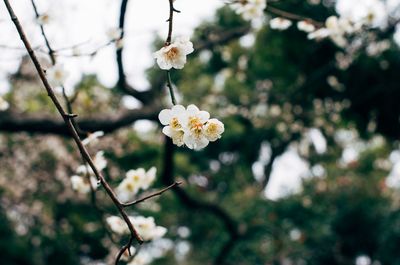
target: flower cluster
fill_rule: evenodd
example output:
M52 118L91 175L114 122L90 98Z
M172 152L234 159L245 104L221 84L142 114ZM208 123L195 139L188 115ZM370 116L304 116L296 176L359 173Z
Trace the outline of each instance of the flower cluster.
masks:
M119 185L116 190L118 197L121 201L126 202L130 200L137 194L140 189L145 190L151 186L155 180L156 176L156 168L152 166L146 173L145 169L141 168L134 170L129 170L126 174L125 178Z
M166 234L167 230L166 228L161 226L157 226L153 217L134 216L130 216L129 219L132 224L145 241L148 241L161 238ZM125 235L130 233L129 229L125 221L121 218L117 216L111 216L106 219L107 224L114 233L121 235Z
M0 111L4 111L8 109L9 107L9 103L0 96Z
M267 1L265 0L236 0L232 5L232 7L238 15L241 15L245 20L250 21L254 19L262 17L264 13L264 9L265 9L267 5Z
M192 149L199 150L205 147L211 142L215 141L221 137L221 135L224 131L224 124L216 119L210 119L210 115L208 112L199 110L196 106L192 104L185 109L185 107L181 105L176 105L169 109L165 109L160 112L158 117L162 125L166 125L163 129L163 133L172 139L174 144L178 146L186 145L188 148Z
M78 174L71 177L71 182L73 190L83 194L89 193L93 187L94 191L98 186L98 182L93 171L89 165L85 164L79 166L76 171ZM94 164L99 171L103 170L107 165L107 161L105 160L103 151L98 151L93 159ZM90 184L92 187L91 189Z
M154 58L156 58L158 64L161 69L165 70L169 70L172 68L179 69L183 68L187 61L186 56L194 51L193 47L193 43L186 37L178 37L174 42L168 45L161 48L161 49L154 53Z

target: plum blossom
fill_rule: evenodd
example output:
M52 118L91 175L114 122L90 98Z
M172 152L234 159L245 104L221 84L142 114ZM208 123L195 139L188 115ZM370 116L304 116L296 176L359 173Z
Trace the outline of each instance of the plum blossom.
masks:
M132 261L127 264L130 265L145 265L150 264L153 260L153 258L148 252L144 251L140 251L133 259Z
M107 161L104 157L104 151L98 151L93 159L93 160L95 167L100 171L107 167ZM89 165L85 164L86 165L80 165L77 169L77 173L82 175L86 175L88 174L93 176L94 174L93 170L92 169Z
M4 111L8 109L9 107L9 103L0 96L0 111Z
M277 17L271 20L270 20L269 24L271 29L280 30L285 30L291 26L292 24L293 23L289 20L281 17Z
M188 148L196 150L202 149L208 145L210 141L213 142L220 138L222 133L224 132L224 127L223 123L216 119L210 119L210 115L208 112L199 110L198 107L192 104L185 109L182 105L177 105L170 109L165 109L160 112L159 117L160 122L164 125L166 125L163 129L163 133L172 139L174 144L181 146L185 144Z
M265 9L267 5L267 1L265 0L240 0L236 1L232 4L232 8L237 14L242 16L244 20L250 21L254 19L262 17L264 14L264 9Z
M69 75L69 71L68 73L62 64L57 64L46 70L46 74L51 84L55 86L61 86L65 82Z
M91 143L95 143L94 144L98 142L98 138L104 135L104 132L102 131L97 131L93 133L90 133L87 138L83 139L82 142L83 145L87 145Z
M112 231L117 234L122 235L128 232L129 230L127 226L127 225L123 219L117 216L109 216L111 217L107 217L106 220L107 224Z
M221 139L221 135L224 131L224 124L218 120L213 118L214 119L210 119L205 126L205 128L204 133L207 139L211 142L218 140L220 137Z
M130 221L137 231L145 241L149 241L163 237L166 234L167 230L166 228L161 226L157 226L153 217L135 216L129 216ZM129 229L125 221L121 218L117 216L111 216L106 219L107 224L114 233L121 235L129 234Z
M138 216L134 217L129 217L129 218L133 225L137 230L144 240L147 241L161 238L162 237L166 234L167 230L166 228L161 226L157 226L153 217L149 217Z
M186 56L194 51L193 47L193 43L186 37L178 37L175 41L168 45L163 47L158 51L153 54L155 59L157 60L157 63L161 69L165 70L169 70L172 68L178 69L182 69L187 61Z
M179 116L186 111L185 107L181 105L176 105L169 109L165 109L160 112L158 117L162 125L166 125L163 129L163 133L169 137L172 138L174 144L178 146L182 146L184 144L183 140L184 132L182 127L178 120Z
M79 193L85 194L90 192L91 190L90 184L94 190L97 189L97 181L95 177L91 176L90 178L90 182L89 184L86 177L86 179L80 176L75 175L71 177L71 179L72 189L78 192Z
M315 31L315 27L311 22L304 20L303 21L299 21L297 24L297 28L301 31L308 33Z
M38 17L37 16L37 21L39 25L46 25L50 23L53 19L52 16L51 16L47 13L43 13L43 14Z
M126 174L125 178L119 185L116 190L119 199L125 202L130 200L137 194L140 189L145 190L149 188L154 182L156 177L156 168L152 166L146 173L145 169L141 168L134 170L129 170Z

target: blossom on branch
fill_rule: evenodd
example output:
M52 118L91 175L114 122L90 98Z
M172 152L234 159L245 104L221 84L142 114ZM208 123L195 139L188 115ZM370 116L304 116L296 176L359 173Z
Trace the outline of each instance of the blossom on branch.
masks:
M119 200L126 202L130 200L137 194L140 189L145 190L149 188L154 182L156 177L156 168L152 166L147 172L142 168L134 170L130 170L126 173L126 177L119 185L116 190Z
M71 179L72 189L78 192L79 193L85 194L90 192L91 190L90 184L91 185L93 189L93 190L97 189L97 181L95 177L91 176L90 177L90 183L89 183L88 179L80 176L75 175L71 177Z
M161 226L157 226L153 217L135 216L129 216L130 221L137 231L145 241L149 241L163 237L166 234L167 230L166 228ZM115 233L119 235L125 235L130 233L129 229L125 221L121 218L117 216L111 216L106 218L106 221L111 230Z
M187 61L186 56L194 51L193 47L193 43L186 37L179 37L172 43L168 45L163 47L158 51L154 53L154 57L157 61L157 63L161 69L165 70L169 70L172 68L178 69L182 69Z
M159 117L160 123L166 126L163 129L163 133L172 139L174 144L179 146L186 145L189 149L199 150L205 147L211 142L215 141L221 137L221 135L224 131L224 127L223 123L216 119L210 119L210 115L208 112L199 110L198 107L192 104L185 109L182 105L176 105L170 109L165 109L160 112Z
M47 77L52 85L56 86L60 86L63 85L67 78L68 78L69 74L66 70L63 65L59 64L57 64L46 70L46 73Z
M107 165L107 160L105 160L103 151L98 151L93 159L94 164L97 169L97 170L102 171ZM89 165L85 164L86 165L80 165L77 169L77 173L82 175L86 175L88 174L93 176L94 174L93 170L92 169Z
M104 132L102 131L97 131L93 133L90 133L87 138L83 139L82 142L83 145L87 145L91 143L96 143L98 142L98 138L102 136L104 136Z
M311 22L304 20L303 21L299 21L297 24L297 28L301 31L308 33L315 31L315 27Z
M264 9L265 9L267 5L267 1L265 0L236 0L232 5L233 10L239 15L241 15L245 20L250 21L254 19L262 17L264 14Z
M277 17L271 20L270 20L269 24L271 29L280 30L285 30L291 26L292 24L293 23L289 20L281 17Z

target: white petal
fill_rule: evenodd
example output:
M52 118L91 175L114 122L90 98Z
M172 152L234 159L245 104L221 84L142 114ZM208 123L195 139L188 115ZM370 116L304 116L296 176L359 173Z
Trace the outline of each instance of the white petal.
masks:
M173 117L172 116L172 111L169 109L165 109L163 110L159 113L158 117L161 123L161 124L166 125L168 125Z

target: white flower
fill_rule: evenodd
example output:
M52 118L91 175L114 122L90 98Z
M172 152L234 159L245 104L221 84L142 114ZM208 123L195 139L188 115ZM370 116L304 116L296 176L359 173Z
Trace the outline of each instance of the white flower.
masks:
M321 28L313 32L309 33L307 37L311 40L314 39L320 40L326 38L330 35L330 31L327 29L325 28Z
M69 74L65 69L63 65L59 64L57 64L46 70L46 74L51 84L55 86L59 86L63 85L63 84L67 78L68 78Z
M267 5L267 1L265 0L238 0L238 1L232 4L232 9L234 9L237 14L242 16L243 18L244 19L249 21L253 19L256 19L262 17L264 13L264 9L265 9Z
M93 133L90 133L88 136L88 137L83 140L82 139L82 144L84 145L88 145L90 143L96 143L98 142L98 138L104 135L104 132L102 131L97 131Z
M93 189L97 189L97 181L94 177L90 177L90 184L88 183L87 179L84 178L80 176L75 175L71 177L71 182L73 190L77 191L79 193L85 194L91 191L91 189L90 185L91 185L92 185Z
M44 25L49 24L52 20L53 19L49 14L45 13L44 13L38 17L37 20L38 24L40 25Z
M211 119L206 123L204 133L208 140L212 142L217 140L217 139L221 138L221 135L224 131L224 124L218 120L216 119Z
M0 111L4 111L8 109L9 107L9 103L0 96Z
M271 28L272 29L281 30L285 30L291 26L292 24L293 23L289 20L284 18L279 17L273 18L275 19L270 20L269 24Z
M297 28L301 31L303 31L307 33L311 33L311 32L315 31L315 27L312 23L305 20L301 21L300 20L297 24Z
M178 120L178 117L185 114L186 110L182 105L176 105L169 109L165 109L160 112L158 117L162 125L168 125L163 128L163 133L169 137L172 138L174 144L178 146L182 146L184 144L183 140L184 132L182 127Z
M98 151L93 159L94 164L98 171L102 171L107 165L107 161L104 157L104 153L103 151ZM77 169L77 173L80 174L85 175L89 174L90 175L94 175L94 173L92 169L89 165L85 164L87 165L80 165Z
M135 216L129 216L129 220L137 231L140 236L146 241L148 241L161 238L166 234L167 230L166 228L161 226L157 226L153 217ZM117 216L111 216L106 219L108 225L113 232L120 235L129 234L129 229L125 221L121 218Z
M144 240L147 241L161 238L162 237L166 234L167 230L166 228L161 226L157 226L153 217L148 217L139 216L135 217L130 217L130 219L133 225L137 230Z
M221 137L221 135L224 131L224 124L216 119L210 119L210 115L208 112L199 110L196 106L192 104L185 109L182 105L177 105L170 109L165 109L160 112L159 117L160 122L164 125L166 125L163 129L163 133L172 139L174 144L180 146L185 145L191 149L199 150L208 145L210 141L215 141Z
M132 261L127 264L130 265L146 265L150 264L153 260L153 257L146 251L141 250L133 259Z
M182 126L185 132L184 135L183 140L186 146L187 146L191 149L199 150L203 148L208 145L209 141L204 135L204 131L205 123L209 120L210 116L209 112L204 111L200 111L196 106L192 104L187 107L186 112L182 115L178 117L178 121Z
M160 68L164 70L168 70L172 68L178 69L182 69L187 61L186 56L194 51L193 44L189 39L184 37L178 38L172 43L167 46L163 47L158 51L154 53L154 59L155 57Z
M144 190L149 188L155 180L156 176L156 169L157 168L153 167L146 172L143 168L141 168L134 170L129 170L126 175L126 177L119 185L116 190L119 200L126 202L130 200L137 194L140 189Z
M121 235L128 233L129 231L128 227L125 221L121 218L117 216L111 216L106 218L106 221L111 230L115 233Z

